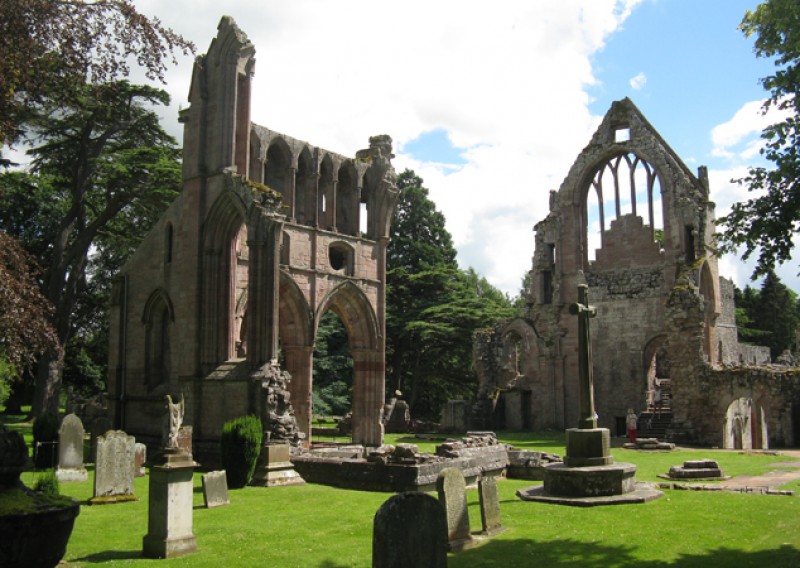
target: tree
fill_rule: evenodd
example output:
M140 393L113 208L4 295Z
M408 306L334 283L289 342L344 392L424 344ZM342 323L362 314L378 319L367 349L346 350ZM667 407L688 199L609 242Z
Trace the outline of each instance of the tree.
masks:
M97 307L107 289L110 274L115 272L153 222L177 193L181 180L179 153L174 140L160 127L157 115L147 105L168 104L168 93L151 87L132 85L124 81L82 90L83 94L66 107L62 101L43 101L38 113L28 120L29 136L39 144L33 151L32 175L4 174L0 188L5 188L11 201L26 202L21 193L25 185L32 185L50 217L22 220L5 206L0 227L13 227L21 232L21 237L41 252L44 266L43 294L55 307L54 327L62 345L69 345L76 318L97 318ZM46 353L39 359L32 413L36 415L57 410L62 377L63 358Z
M795 333L798 323L796 308L796 295L784 285L773 271L769 271L763 281L758 300L758 308L753 318L755 327L768 332L762 343L770 348L771 357L774 359L787 349L793 350L795 343Z
M55 333L49 321L53 308L40 293L35 264L19 242L0 230L0 404L4 403L7 398L11 381L18 379L33 363L42 352L51 352L58 354L60 347Z
M313 365L313 412L315 416L342 416L351 410L353 362L349 352L348 335L343 323L334 312L329 311L321 318L316 335Z
M157 18L148 18L138 13L130 0L0 0L0 115L0 147L15 140L20 133L19 127L30 108L44 101L58 99L69 105L75 96L82 96L85 83L99 86L126 77L129 73L129 62L132 58L144 69L148 78L163 80L168 58L174 63L176 50L186 54L195 51L194 45L163 25Z
M766 275L776 265L791 259L794 234L800 231L800 119L798 115L800 103L800 4L796 0L769 0L758 5L754 11L747 11L740 27L745 36L756 36L754 51L758 57L775 58L776 72L762 79L762 85L771 93L763 108L764 112L774 108L789 112L789 117L768 127L761 133L766 145L760 152L773 165L771 169L756 167L750 169L747 176L737 181L751 192L758 191L764 194L733 205L731 212L717 221L725 228L720 234L721 252L733 252L739 247L744 247L744 259L749 258L755 251L759 251L754 276Z
M451 236L445 227L445 219L429 198L422 179L409 169L398 175L399 200L392 225L387 257L387 360L389 364L389 391L399 390L405 394L414 416L437 420L442 405L448 398L470 398L475 392L477 381L472 365L472 335L476 329L489 326L502 317L509 317L513 312L510 300L471 269L463 272L458 266Z

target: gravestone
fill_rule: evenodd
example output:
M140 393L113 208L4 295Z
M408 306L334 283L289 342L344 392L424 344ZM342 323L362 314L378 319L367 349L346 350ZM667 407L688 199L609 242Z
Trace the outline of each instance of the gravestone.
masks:
M471 536L466 494L466 485L463 473L458 468L448 467L440 472L437 479L437 491L439 500L444 507L446 515L448 538L449 544L448 549L453 553L475 545L475 541Z
M146 475L145 464L146 463L147 451L146 445L142 443L135 443L134 466L134 477L142 477Z
M63 420L59 432L59 458L56 476L59 482L74 482L85 481L89 478L83 462L84 428L80 418L74 414L69 414Z
M464 400L448 400L442 414L442 419L440 427L440 432L465 433L468 429L468 422L470 405L468 401Z
M490 537L506 530L502 525L501 521L497 478L493 476L483 476L479 481L479 493L482 524L482 533Z
M447 523L444 508L438 500L427 494L420 492L404 492L391 497L379 508L374 518L373 531L373 568L407 568L412 567L447 568Z
M228 489L225 469L220 471L213 471L201 476L203 491L204 501L206 508L213 508L230 504L228 496Z
M105 435L97 437L96 464L94 487L94 497L89 500L90 504L110 503L124 501L136 500L134 493L134 468L135 438L122 431L109 430Z

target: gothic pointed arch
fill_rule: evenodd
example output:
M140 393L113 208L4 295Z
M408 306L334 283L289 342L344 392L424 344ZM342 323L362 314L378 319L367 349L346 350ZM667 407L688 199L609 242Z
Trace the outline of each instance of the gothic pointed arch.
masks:
M145 383L147 390L151 391L162 385L168 384L171 370L171 328L174 321L174 310L168 292L160 287L152 293L145 304L142 317L142 321L145 326Z
M351 349L359 349L370 350L377 349L379 345L379 329L377 317L369 301L361 289L352 282L348 281L336 287L321 303L316 313L315 322L319 322L323 314L331 308L339 317L347 330Z
M337 178L337 193L336 226L339 232L358 237L360 224L359 216L360 212L360 192L358 184L358 172L352 160L346 160L339 168Z
M280 292L279 305L280 337L282 346L303 346L308 347L312 345L312 333L313 317L308 304L300 288L290 275L281 270L280 277Z
M210 209L203 227L202 243L201 330L200 363L206 373L222 362L234 356L236 352L236 337L234 321L236 311L237 279L237 273L246 274L246 259L242 253L247 250L242 240L246 238L244 228L245 206L235 193L226 191L219 196Z

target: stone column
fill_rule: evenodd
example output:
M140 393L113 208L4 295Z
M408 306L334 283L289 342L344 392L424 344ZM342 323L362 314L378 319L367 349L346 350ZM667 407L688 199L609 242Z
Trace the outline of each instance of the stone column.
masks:
M287 168L288 175L288 179L286 183L286 189L285 202L289 208L289 216L292 223L296 222L296 179L297 167Z
M303 346L289 346L283 345L285 367L292 377L289 387L291 394L291 400L298 426L305 435L305 440L310 443L311 437L312 403L312 375L313 347Z
M279 275L280 247L284 218L270 215L265 209L254 207L248 226L249 263L248 280L248 300L247 359L255 368L276 358L278 353Z
M367 446L376 447L383 444L384 427L381 418L385 395L385 356L383 350L371 350L351 349L354 367L353 376L353 442Z

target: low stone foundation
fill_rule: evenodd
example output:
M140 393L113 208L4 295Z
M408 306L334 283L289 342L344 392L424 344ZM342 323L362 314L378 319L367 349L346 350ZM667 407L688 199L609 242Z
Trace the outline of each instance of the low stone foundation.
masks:
M436 489L436 481L440 471L448 467L455 467L461 470L468 485L476 483L480 476L501 476L508 464L507 445L497 443L493 433L483 433L458 440L451 440L437 447L437 455L418 452L417 446L410 444L401 444L366 451L358 446L327 447L291 457L295 470L308 482L359 490L392 492L413 491L432 491Z

